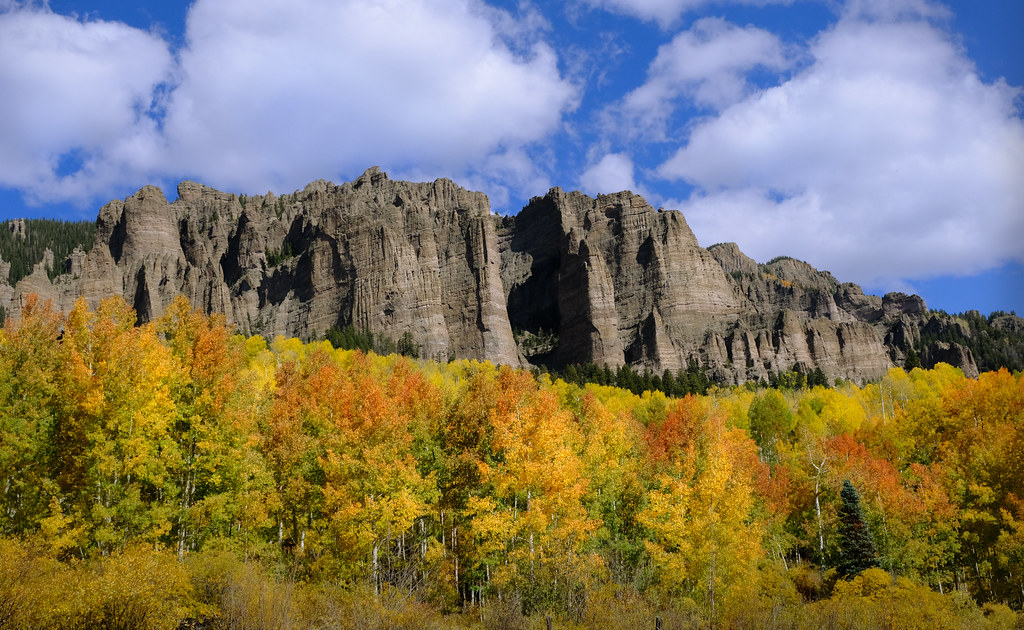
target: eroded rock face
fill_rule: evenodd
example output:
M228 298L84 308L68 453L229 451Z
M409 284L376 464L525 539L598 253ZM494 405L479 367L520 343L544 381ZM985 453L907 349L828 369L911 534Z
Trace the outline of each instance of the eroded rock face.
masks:
M637 195L621 193L590 198L578 192L566 193L556 187L543 197L534 199L515 219L514 237L502 241L503 272L513 327L524 330L558 330L559 343L552 361L563 364L591 361L613 367L626 364L676 370L685 366L692 347L701 341L708 331L731 319L740 311L738 302L722 268L707 251L699 247L681 212L658 212Z
M734 243L721 244L706 250L700 247L680 212L655 210L640 197L629 193L591 197L555 189L531 202L513 221L508 221L501 241L502 269L513 328L532 332L556 330L559 342L554 352L540 358L556 365L590 361L612 367L625 364L654 371L679 370L692 360L707 366L718 381L738 383L769 378L769 372L783 372L797 367L807 371L820 367L828 378L879 379L893 363L880 331L871 323L902 307L900 300L867 299L855 285L841 285L830 275L792 258L780 258L762 266L743 254Z
M334 325L348 326L397 339L409 331L424 356L446 360L455 356L521 365L506 313L494 223L485 194L464 190L448 180L419 184L392 181L375 167L342 187L318 180L293 195L238 197L188 181L178 186L178 200L169 204L159 189L147 186L125 201L112 201L99 212L95 247L79 262L80 274L61 276L51 285L43 271L31 275L14 288L14 315L21 296L34 291L67 311L79 295L95 305L105 296L120 295L135 307L141 322L159 317L177 294L185 294L197 307L223 313L241 332L318 338Z
M112 201L100 210L93 250L73 253L64 264L68 272L51 281L52 255L13 288L0 281L0 306L16 317L27 294L35 292L65 311L81 296L94 306L105 296L120 295L135 308L141 321L156 319L179 293L209 312L222 312L242 333L320 338L332 326L347 326L397 339L409 332L424 356L437 359L472 358L513 365L586 363L675 371L695 360L725 384L768 379L769 372L821 368L827 377L862 381L880 378L892 365L902 365L925 331L930 339L943 337L937 327L955 325L931 316L920 297L901 294L874 297L798 260L782 257L760 265L729 243L702 249L680 212L655 210L641 197L628 192L592 197L556 188L535 199L515 217L491 216L487 197L443 179L428 183L395 182L373 167L356 180L339 186L320 180L293 194L237 197L190 181L179 185L174 203L150 185L123 201ZM922 361L948 360L971 374L978 373L969 351L960 345L924 349ZM534 341L529 358L516 346L513 329Z

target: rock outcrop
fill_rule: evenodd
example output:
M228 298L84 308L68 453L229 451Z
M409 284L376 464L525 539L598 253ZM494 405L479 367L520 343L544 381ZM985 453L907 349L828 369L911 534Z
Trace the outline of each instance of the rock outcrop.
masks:
M183 294L200 308L221 313L242 332L317 338L337 324L397 339L408 331L424 356L442 359L465 357L521 366L521 361L506 314L494 220L485 194L464 190L446 179L420 184L392 181L376 167L340 187L320 180L291 195L239 197L187 181L178 186L178 199L170 204L159 189L147 186L125 201L112 201L101 209L97 222L96 245L76 263L80 273L60 276L52 285L42 269L17 284L8 312L16 316L24 294L38 293L66 311L80 295L94 305L105 296L120 295L133 305L141 322L159 317L176 295Z
M133 305L141 322L157 318L179 293L207 311L222 312L242 333L318 338L334 325L398 339L409 335L425 357L486 359L508 365L593 363L661 371L682 369L694 362L707 367L716 381L730 383L769 379L769 373L820 368L827 377L862 381L880 378L890 366L902 364L923 338L942 339L949 322L931 315L920 297L897 294L874 297L800 261L785 256L760 265L729 242L702 249L680 212L654 209L641 197L628 192L592 197L555 188L513 217L492 216L486 196L442 179L429 183L395 182L373 167L356 180L339 186L320 180L290 195L236 196L192 182L182 182L172 204L157 187L147 186L126 200L110 202L99 211L93 248L56 262L51 255L12 288L0 280L0 306L16 317L26 294L37 293L67 311L79 296L96 305L104 296L119 295ZM922 362L949 361L970 375L978 373L969 349L958 343L940 341L923 350ZM55 263L65 272L50 281Z
M588 361L613 367L624 364L655 371L678 370L693 361L708 367L716 381L731 383L769 379L769 373L820 368L829 379L843 378L861 381L880 378L895 361L884 339L887 324L900 316L918 316L926 310L918 297L866 297L856 285L842 285L828 273L786 256L760 266L731 243L701 249L680 212L655 210L640 197L627 192L593 198L556 189L533 201L501 230L502 271L513 329L528 331L552 330L557 332L558 346L541 360L558 365ZM969 371L972 361L963 357Z
M640 197L625 192L593 199L578 192L566 193L557 188L531 202L515 219L511 234L502 239L503 274L513 328L532 331L542 328L558 331L559 342L552 361L557 364L593 362L614 367L625 364L676 370L685 366L692 348L740 312L740 304L720 264L699 245L680 212L657 212Z

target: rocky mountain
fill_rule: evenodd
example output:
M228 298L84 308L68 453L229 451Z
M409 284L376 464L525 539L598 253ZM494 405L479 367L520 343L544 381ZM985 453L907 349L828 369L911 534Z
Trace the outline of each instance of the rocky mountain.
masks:
M136 310L142 322L158 317L177 294L185 294L197 307L222 313L243 332L316 338L333 325L348 325L376 333L411 332L425 356L434 358L465 357L521 365L505 309L494 221L485 195L465 190L445 179L423 184L390 181L379 169L370 169L356 181L339 186L317 180L295 195L239 197L187 181L178 186L178 199L170 204L158 188L147 186L124 201L111 201L99 211L94 246L88 253L75 252L67 262L69 272L50 282L42 261L36 271L7 292L8 313L17 314L24 295L34 292L52 300L60 309L69 309L79 295L94 303L109 295L122 295Z
M863 381L880 378L892 365L901 365L932 319L920 297L893 293L883 298L865 295L855 284L844 284L800 261L783 256L761 266L730 243L701 248L681 213L653 209L642 197L626 192L592 198L578 192L566 193L557 188L534 200L515 217L506 220L499 231L503 275L510 319L515 330L557 330L559 344L538 360L555 365L589 362L673 371L686 367L691 359L707 367L715 381L731 383L769 379L769 373L820 368L830 380L838 377ZM926 360L951 362L973 375L978 371L968 348L955 343L930 347Z
M701 248L681 212L656 209L628 191L594 198L556 188L532 200L516 217L493 216L486 196L442 179L429 183L395 182L375 167L341 187L321 180L289 195L236 196L190 182L180 183L174 203L150 185L124 201L111 201L99 211L92 249L78 249L61 261L45 255L30 274L10 286L0 259L0 308L16 316L26 295L36 292L66 311L80 295L94 304L107 295L122 295L145 321L158 317L178 293L205 310L222 312L242 333L318 338L334 325L397 338L409 333L425 357L441 359L464 357L520 366L541 363L556 367L576 363L677 370L694 360L725 384L766 379L770 372L821 369L829 379L875 380L918 348L922 363L948 362L976 375L975 359L963 341L971 329L962 322L930 313L921 298L896 293L877 298L791 257L758 264L730 243Z

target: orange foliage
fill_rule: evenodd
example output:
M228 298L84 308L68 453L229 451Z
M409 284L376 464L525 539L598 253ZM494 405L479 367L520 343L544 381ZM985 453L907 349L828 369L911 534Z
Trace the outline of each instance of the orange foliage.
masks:
M589 594L625 587L684 602L704 621L742 613L744 605L721 606L723 595L761 612L788 598L828 596L827 569L834 564L838 489L847 478L858 488L883 569L899 578L890 584L877 572L837 591L840 600L918 592L906 580L1021 605L1024 524L1024 378L1002 370L969 380L948 365L907 374L894 368L877 384L760 393L744 388L675 400L593 385L582 388L520 370L469 361L441 364L332 349L328 344L234 336L222 317L207 317L179 298L156 323L136 327L134 314L122 300L106 300L94 311L82 300L64 317L31 295L0 334L0 527L6 539L29 538L54 557L135 558L135 542L182 557L207 550L230 550L288 568L303 579L364 586L376 594L399 588L452 609L498 596L525 611L560 610L584 620ZM750 407L770 399L776 416Z

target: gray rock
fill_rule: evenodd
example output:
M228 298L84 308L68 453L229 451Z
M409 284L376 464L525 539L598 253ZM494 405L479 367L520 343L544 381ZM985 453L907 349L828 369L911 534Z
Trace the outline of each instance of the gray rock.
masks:
M830 275L793 258L781 258L762 266L743 254L733 242L702 249L679 212L655 210L640 197L627 192L593 198L556 189L530 203L507 227L501 241L502 267L513 328L535 332L541 328L558 332L559 346L550 358L556 364L592 362L613 367L624 364L657 372L684 368L693 357L720 380L734 383L768 379L769 373L818 367L831 379L839 377L861 381L879 378L893 365L883 341L884 329L871 325L884 317L881 298L867 299L856 285L841 285Z
M592 197L555 188L532 201L515 217L494 217L484 194L463 189L445 178L427 183L395 182L375 167L342 186L319 180L292 194L237 196L191 182L180 183L173 204L156 188L148 185L126 200L110 202L99 211L94 248L75 252L65 261L44 260L14 288L0 280L0 305L16 317L26 294L36 293L67 311L80 295L93 305L114 294L127 299L143 322L158 318L179 293L203 310L222 312L242 333L320 338L332 326L349 326L396 340L409 333L425 357L487 359L497 363L525 365L524 353L557 366L584 362L662 371L683 369L694 359L727 384L766 379L771 372L820 367L827 377L862 381L880 378L891 365L900 365L925 332L934 339L955 323L933 317L920 297L897 294L870 296L801 261L784 257L759 265L730 242L702 249L680 212L655 210L641 197L628 192ZM944 360L976 374L973 358L964 346L947 344L923 352L922 361ZM51 281L46 270L56 263L68 272ZM518 349L512 330L530 348Z
M625 364L658 370L683 368L708 331L735 316L740 307L721 265L705 250L700 247L680 212L657 212L640 197L627 192L590 198L578 192L567 193L554 187L546 196L533 199L515 219L514 237L502 240L502 273L508 294L509 311L514 328L533 331L543 328L558 331L559 342L553 358L556 364L590 362L614 367Z
M124 201L113 201L100 210L94 249L72 261L79 274L59 277L54 284L39 270L18 284L11 299L16 316L21 295L38 292L66 311L82 295L94 306L105 296L120 295L134 306L141 322L159 317L177 294L183 294L202 310L222 312L241 332L318 338L334 325L348 326L397 339L410 332L424 355L433 358L465 357L515 365L521 364L506 313L495 227L486 195L461 189L449 180L418 184L392 181L375 167L353 182L338 186L320 180L291 195L238 197L188 181L179 185L177 201L169 204L159 189L148 186Z

